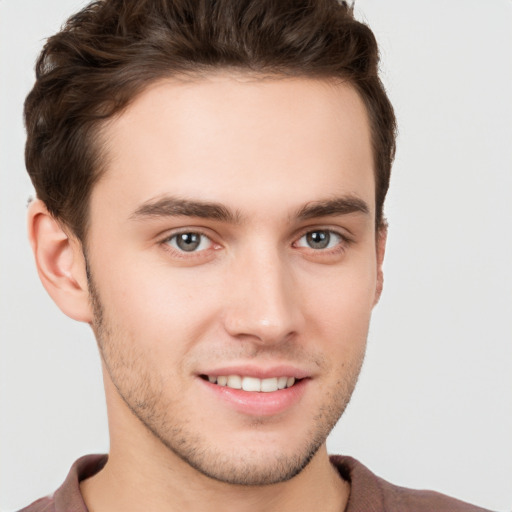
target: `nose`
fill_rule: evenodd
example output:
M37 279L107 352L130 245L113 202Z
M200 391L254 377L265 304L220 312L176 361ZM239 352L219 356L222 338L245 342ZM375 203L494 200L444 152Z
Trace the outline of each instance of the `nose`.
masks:
M303 325L303 317L300 304L301 302L292 269L286 259L278 254L278 250L260 250L240 259L231 268L226 291L227 305L224 314L224 323L226 331L232 336L251 340L256 343L268 345L283 342L298 334L301 330Z

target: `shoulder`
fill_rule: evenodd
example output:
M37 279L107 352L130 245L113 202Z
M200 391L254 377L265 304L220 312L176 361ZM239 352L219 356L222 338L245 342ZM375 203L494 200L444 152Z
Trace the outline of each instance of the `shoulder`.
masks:
M433 491L410 489L394 485L377 476L362 464L353 458L344 456L331 456L331 462L338 470L341 476L351 483L351 492L346 512L384 512L388 511L399 512L460 512L491 512L489 511Z
M80 491L80 482L85 479L91 477L102 469L106 463L108 456L97 454L82 457L73 464L64 482L53 495L39 499L28 506L17 512L88 512Z
M55 502L53 496L41 498L34 502L28 506L18 511L19 512L55 512Z

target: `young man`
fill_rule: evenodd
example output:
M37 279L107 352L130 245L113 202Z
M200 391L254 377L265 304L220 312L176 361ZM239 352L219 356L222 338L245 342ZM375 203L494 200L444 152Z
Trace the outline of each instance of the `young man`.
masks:
M62 31L49 40L39 60L37 82L26 101L27 166L38 196L29 207L29 234L42 284L64 313L93 327L102 359L111 439L110 455L81 458L57 493L28 506L27 511L235 510L252 511L483 510L436 493L406 490L382 481L354 459L328 456L324 441L349 402L363 359L371 312L381 293L386 230L383 212L395 142L395 119L377 72L378 49L370 29L354 20L349 6L331 1L137 1L108 0L94 3L70 19Z

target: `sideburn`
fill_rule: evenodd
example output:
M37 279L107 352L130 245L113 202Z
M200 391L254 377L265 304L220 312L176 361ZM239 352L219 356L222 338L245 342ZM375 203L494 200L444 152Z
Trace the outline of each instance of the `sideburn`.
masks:
M101 349L104 327L104 309L100 300L98 290L93 278L91 268L85 247L82 246L82 251L85 263L86 274L89 296L89 301L93 310L93 322L90 324L96 337L97 341Z

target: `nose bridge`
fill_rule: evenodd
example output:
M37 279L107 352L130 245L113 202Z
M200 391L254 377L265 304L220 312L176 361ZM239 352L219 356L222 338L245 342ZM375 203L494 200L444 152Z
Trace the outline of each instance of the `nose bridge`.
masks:
M252 337L262 343L274 343L285 339L300 330L301 318L299 299L294 289L294 277L285 257L280 254L278 248L270 244L260 244L256 250L249 251L236 261L230 283L228 308L225 319L226 329L231 335Z

